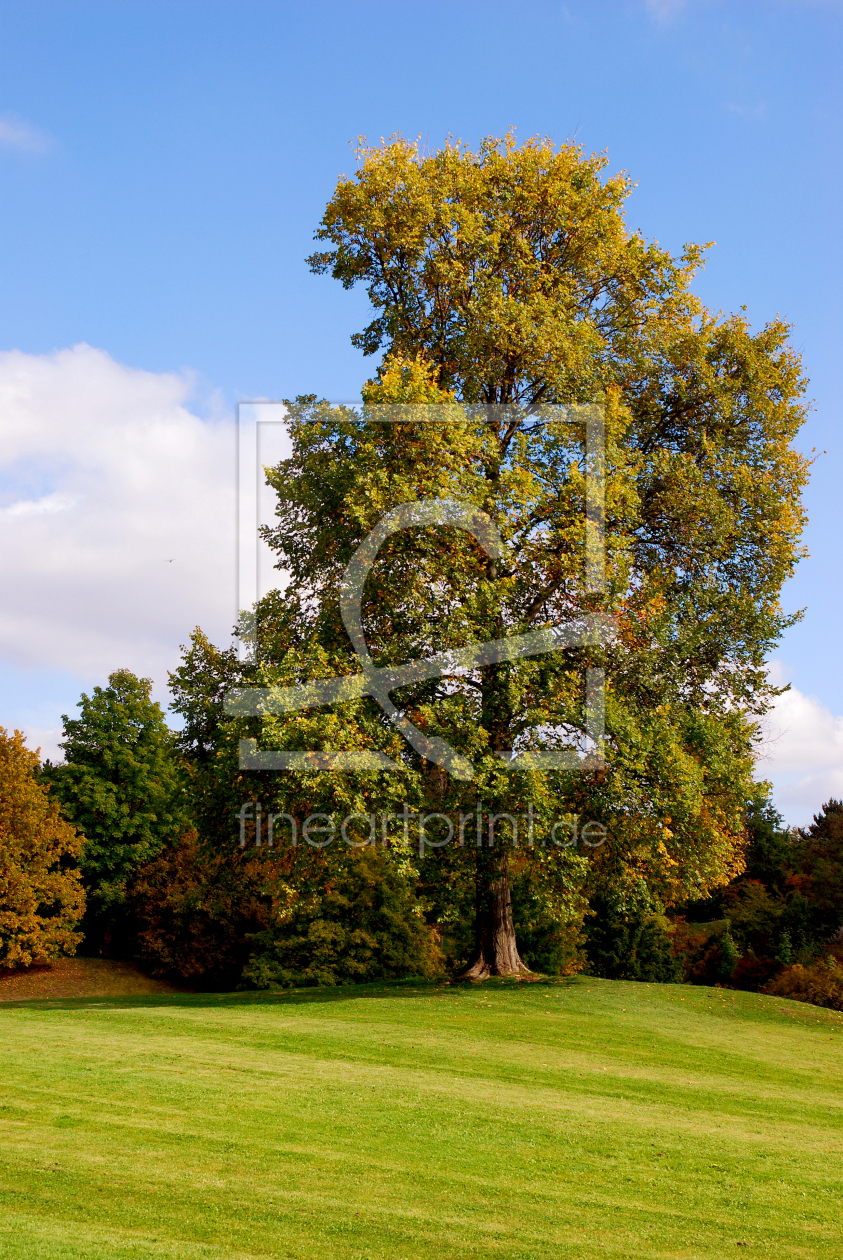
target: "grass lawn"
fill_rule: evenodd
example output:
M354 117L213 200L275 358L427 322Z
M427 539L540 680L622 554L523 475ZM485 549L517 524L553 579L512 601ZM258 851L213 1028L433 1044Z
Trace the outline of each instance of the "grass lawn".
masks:
M712 1258L746 1255L843 1259L843 1016L817 1008L757 995L682 986L652 986L580 978L544 984L490 983L477 987L411 984L275 995L159 995L32 1001L0 1007L3 1063L0 1079L0 1256L62 1260L78 1257L277 1257L327 1260L575 1257Z

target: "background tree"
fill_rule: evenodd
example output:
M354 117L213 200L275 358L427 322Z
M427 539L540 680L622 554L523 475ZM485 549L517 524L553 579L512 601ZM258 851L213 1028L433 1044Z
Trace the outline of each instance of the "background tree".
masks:
M196 627L187 646L182 646L182 663L170 676L170 690L174 700L172 707L182 719L182 726L175 736L177 745L185 760L197 766L205 766L212 762L219 745L220 724L224 717L224 702L226 694L245 678L248 671L240 661L235 648L217 649L200 629Z
M843 801L832 798L824 804L810 826L798 832L796 885L814 907L816 914L815 932L829 936L839 933L843 925Z
M390 854L341 846L330 851L311 849L298 832L299 847L291 846L289 820L280 822L270 847L266 820L274 800L265 775L238 768L238 725L224 716L223 697L237 683L258 680L258 664L216 649L197 628L184 652L181 666L170 675L173 706L185 723L177 738L187 765L191 811L199 828L140 870L132 886L140 959L156 973L182 978L193 985L271 987L295 984L340 983L411 974L432 975L442 966L435 935L426 925L415 892L413 873L406 860L396 863ZM324 799L312 790L292 803L300 823L320 806L333 812L344 802L346 813L360 807L365 798L353 783L346 798L334 788ZM353 740L355 731L346 712L339 717ZM264 805L262 831L255 833L259 804ZM245 801L250 806L242 822L237 817Z
M675 983L683 978L682 960L674 953L669 923L663 916L638 912L633 904L618 908L606 897L598 895L592 899L591 912L586 920L586 947L590 974L612 979L622 979L661 983Z
M308 895L300 896L280 923L271 924L253 938L253 954L243 972L244 983L258 987L319 984L329 985L413 976L431 978L442 974L441 956L434 935L426 928L413 887L385 851L366 845L359 852L345 851L329 865L320 863L327 878L309 883Z
M81 852L83 838L63 817L39 776L39 754L26 748L22 734L16 730L12 736L0 727L0 967L13 968L54 960L63 954L73 954L82 937L77 928L86 903L77 862Z
M108 946L125 921L127 890L136 871L175 841L188 824L184 774L177 755L174 735L168 730L161 707L151 699L151 680L139 678L126 669L110 674L107 688L95 687L91 696L84 694L79 702L80 716L72 719L63 714L65 763L57 765L46 764L44 773L66 816L84 832L85 842L80 864L88 896L86 934L93 943Z
M823 960L843 954L843 804L833 799L825 803L809 828L789 829L767 797L767 784L759 784L753 798L747 803L745 869L726 886L707 899L680 906L674 940L683 960L685 978L701 983L729 982L734 988L761 989L794 964L796 981L783 980L782 994L796 997L805 968L820 968L805 981L823 986L827 978ZM724 955L724 934L728 935L737 954L730 961Z
M256 934L267 930L277 915L278 906L266 893L266 874L260 861L254 861L254 849L244 853L201 843L195 830L184 831L175 846L165 846L157 856L137 869L130 884L128 909L131 919L134 957L150 974L180 981L199 989L233 989L238 985L244 966L255 952L252 942Z

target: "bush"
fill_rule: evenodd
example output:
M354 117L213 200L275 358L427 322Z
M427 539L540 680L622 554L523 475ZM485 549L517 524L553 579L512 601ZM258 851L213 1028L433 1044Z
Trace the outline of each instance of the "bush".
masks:
M510 875L513 920L520 957L533 972L550 976L570 975L582 971L587 963L582 948L584 937L582 918L586 907L584 902L580 913L570 918L561 915L558 903L553 908L549 907L546 891L536 879L535 868L528 865L519 869L511 862Z
M260 989L289 986L334 985L410 976L432 977L442 973L443 959L435 935L421 917L413 890L402 876L388 852L368 847L349 854L341 865L327 872L324 884L299 897L292 910L277 925L255 934L252 941L253 954L243 972L243 985Z
M798 964L785 968L764 991L769 994L843 1011L843 968L837 958L831 956L806 966Z
M140 869L132 883L126 913L137 959L153 975L184 982L199 988L234 988L251 953L248 938L271 920L271 909L264 894L263 870L251 864L240 852L211 855L200 844L195 830L185 832L177 843Z
M645 981L661 983L674 983L682 978L682 961L674 955L672 937L662 916L644 912L620 912L603 898L594 898L591 904L592 913L587 917L584 925L589 973L603 978Z
M720 939L721 951L720 973L722 979L727 980L731 978L741 958L741 953L728 927Z
M39 755L27 749L20 731L11 736L0 727L0 968L15 968L53 960L64 954L73 954L82 937L76 928L85 908L85 895L76 863L81 853L83 838L61 815L57 803L50 799L47 785L39 780Z
M781 971L781 961L767 957L759 958L751 954L742 957L733 970L729 981L730 987L748 991L760 991Z
M198 988L270 988L297 985L330 985L412 975L432 976L441 972L442 960L434 934L421 917L414 891L389 854L372 848L332 855L310 851L257 848L212 853L191 830L183 835L177 845L142 867L132 885L128 906L134 922L135 957L151 974L181 981Z
M720 964L722 960L721 937L728 929L728 920L721 919L705 922L688 922L684 916L678 916L674 922L673 948L682 968L683 979L693 983L710 984L719 983Z

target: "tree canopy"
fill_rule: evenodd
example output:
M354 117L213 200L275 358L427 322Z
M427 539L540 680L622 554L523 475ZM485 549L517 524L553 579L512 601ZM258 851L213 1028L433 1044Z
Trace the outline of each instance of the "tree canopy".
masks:
M444 518L385 538L365 582L362 623L374 664L391 666L476 642L574 626L590 615L612 618L613 634L530 659L500 661L407 685L391 697L393 721L370 699L234 722L220 736L230 755L240 734L260 736L262 748L379 751L400 770L322 775L311 769L239 777L292 817L400 807L454 815L483 809L522 818L530 806L547 818L590 820L607 830L608 842L594 851L545 839L531 848L450 845L418 863L429 915L440 922L465 913L465 889L473 885L477 928L473 974L520 969L508 905L511 868L559 921L581 917L586 896L611 884L613 906L701 897L741 869L745 802L751 797L756 722L773 697L763 662L789 622L778 597L798 558L806 462L792 444L805 413L800 363L780 319L754 331L743 313L723 318L706 310L690 288L704 248L689 244L678 258L626 228L622 210L631 185L624 175L604 177L605 158L537 139L519 145L512 138L485 141L476 152L454 142L432 155L400 137L359 151L356 176L340 179L319 228L311 268L368 291L376 317L354 340L366 354L384 353L360 409L330 406L312 395L289 404L293 455L268 473L277 497L277 524L266 533L290 584L257 605L248 681L276 688L360 670L341 615L346 568L373 528L400 506L446 501L483 514L501 543L495 556ZM599 407L605 427L605 584L597 589L584 562L589 457L579 416L582 407ZM410 720L431 744L444 740L474 768L461 778L409 748L398 732ZM602 758L589 760L587 670L605 671L606 704ZM576 760L567 770L505 757L527 750L571 752Z
M161 707L151 699L151 680L139 678L126 669L110 674L107 687L94 687L92 695L83 694L79 702L79 718L64 717L64 764L45 766L45 774L67 817L83 831L86 838L80 862L89 898L89 916L102 927L122 911L132 874L176 839L187 823L184 776L175 753L175 739L166 725Z
M26 747L22 734L0 728L0 968L12 968L50 961L64 954L72 954L82 937L77 928L85 907L85 897L77 864L84 838L64 819L39 774L39 755Z

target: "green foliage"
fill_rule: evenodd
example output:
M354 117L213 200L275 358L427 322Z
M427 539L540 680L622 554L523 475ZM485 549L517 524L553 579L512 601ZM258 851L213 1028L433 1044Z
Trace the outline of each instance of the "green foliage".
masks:
M780 935L777 957L777 961L784 966L789 966L794 962L792 942L790 934L785 928Z
M741 958L741 952L732 935L728 928L721 938L721 950L720 973L724 980L730 979Z
M382 849L366 847L347 856L346 861L330 870L325 885L298 899L284 920L254 937L254 951L243 973L243 987L261 988L356 983L413 975L430 978L442 972L442 957L433 934L423 921L411 886Z
M26 748L21 732L10 734L0 727L0 970L51 961L65 954L73 954L82 936L76 929L86 905L77 864L84 838L65 821L40 776L38 754Z
M92 696L82 694L79 718L64 717L64 764L46 765L43 773L66 816L85 833L85 843L80 863L88 896L89 915L85 925L95 934L112 930L124 913L128 888L136 871L176 839L187 824L185 787L172 733L167 729L161 707L150 699L151 683L124 669L111 673L107 688L95 687Z
M378 147L360 146L355 178L341 177L315 237L331 246L308 259L314 272L329 272L347 288L363 283L377 316L352 342L369 355L381 350L400 359L420 358L435 366L438 386L470 401L507 402L522 398L564 401L591 396L593 389L582 390L584 374L604 385L614 377L614 361L631 362L637 341L648 339L658 319L688 307L687 282L703 251L690 245L680 262L625 229L622 206L633 185L624 174L601 180L605 155L584 156L577 146L565 143L557 152L550 142L536 139L519 146L510 135L504 141L486 139L475 152L456 142L433 154L398 136Z
M746 817L747 846L745 852L746 867L744 878L755 881L774 892L784 892L788 885L789 876L794 868L795 857L794 836L785 825L782 817L765 794L760 786L757 795L748 802Z
M762 786L746 807L746 870L708 901L685 905L677 924L686 977L702 984L725 979L739 988L764 989L785 968L797 978L804 975L792 967L802 965L811 976L843 923L843 805L833 799L826 803L810 828L792 832L785 828L781 816L768 801ZM725 916L721 923L704 923L705 916L719 913Z
M739 944L742 954L751 950L758 957L772 956L776 953L782 932L786 930L783 923L787 908L786 896L764 886L761 882L742 878L724 890L722 901L724 913L728 920L733 938Z
M185 758L204 766L213 758L219 739L220 724L224 717L224 699L226 694L244 678L244 672L235 648L220 650L214 646L197 626L190 638L189 646L182 648L182 664L168 676L173 700L171 708L181 716L183 726L175 735L178 748Z
M214 854L200 844L195 833L187 832L175 848L166 850L139 871L132 888L132 909L137 925L137 957L151 973L202 988L234 987L259 988L358 982L404 975L436 975L442 968L434 934L421 916L412 885L384 850L370 848L331 856L306 850L297 852L250 848Z
M794 831L785 827L781 816L762 794L750 802L747 812L746 871L723 893L722 904L732 923L736 939L759 956L765 953L777 956L785 934L793 951L808 955L816 952L843 923L843 806L833 800L824 805L810 828Z
M246 669L196 636L177 678L176 706L185 717L202 845L231 848L240 802L251 797L295 817L422 808L456 815L479 807L523 816L531 803L546 829L531 853L452 846L419 859L397 842L386 859L418 882L428 917L450 931L471 889L479 925L493 898L525 861L538 906L574 938L590 895L623 898L640 885L663 906L708 894L740 872L758 718L772 700L764 660L787 624L778 595L798 559L806 462L792 444L804 416L802 368L780 320L753 332L742 315L723 319L708 312L689 289L703 250L690 245L679 259L627 230L622 216L627 177L603 177L604 159L544 141L485 140L476 153L455 143L432 155L400 138L361 151L357 174L339 181L316 236L327 247L310 259L313 269L368 290L376 317L355 340L366 353L385 352L377 377L365 386L361 411L305 396L288 405L293 454L268 473L277 498L275 526L265 533L290 584L262 600L243 629L253 651ZM388 666L541 628L570 626L592 612L610 613L617 629L612 641L413 682L392 696L400 716L432 740L447 741L475 770L465 779L421 759L373 700L224 721L218 699L232 679L275 689L360 670L339 613L344 570L360 544L391 508L447 498L490 516L503 541L503 554L492 560L466 532L445 525L409 528L382 543L362 596L366 640L376 665ZM552 409L599 402L606 422L606 589L597 593L584 567L586 468L582 423ZM376 751L398 769L330 775L306 768L272 776L238 770L237 739L254 738L266 750ZM588 667L606 670L606 767L585 762L579 772L504 764L499 754L513 749L587 751L584 675ZM605 825L610 842L593 853L548 842L549 823L572 814ZM630 923L626 949L654 972L669 966L655 926ZM297 866L295 892L307 901L309 875Z
M798 861L795 882L799 890L815 909L817 916L816 929L830 936L843 927L843 802L832 798L827 802L808 828L799 830Z
M777 596L797 557L805 463L791 444L804 415L799 362L779 321L753 334L742 317L712 317L689 290L703 251L690 245L679 260L625 228L621 209L631 186L625 176L602 177L605 159L544 141L485 140L476 152L454 143L431 155L399 137L378 147L361 147L357 174L340 180L316 236L328 246L309 260L314 270L366 287L377 316L355 340L365 352L386 351L378 378L365 393L366 402L479 402L514 408L482 426L443 426L427 437L420 426L354 426L349 415L303 403L294 412L294 456L271 479L279 495L279 525L271 539L294 576L289 594L316 591L329 617L333 572L379 515L397 503L440 493L476 503L491 515L507 542L506 561L488 572L471 546L450 538L440 565L420 539L397 546L384 559L367 615L383 660L398 627L406 627L403 658L429 638L408 617L395 566L402 553L420 615L441 647L504 625L510 631L566 621L591 605L581 580L581 483L576 476L577 445L542 417L543 404L601 399L606 408L608 432L608 609L618 617L619 635L600 663L608 668L608 778L577 793L570 782L553 785L564 806L582 803L611 828L616 865L645 878L664 901L702 894L739 870L743 805L749 790L754 716L770 701L763 659L785 625ZM580 726L572 675L584 655L568 654L563 665L504 666L483 679L483 702L472 722L470 696L418 694L407 699L437 731L486 730L489 748L509 746L540 727Z
M639 688L655 707L681 684L700 700L715 679L723 713L727 695L750 701L766 689L762 644L774 642L784 625L777 594L795 562L802 519L799 495L807 464L790 444L804 417L799 357L787 345L788 328L777 320L753 335L742 316L719 321L689 291L705 250L690 244L679 260L625 227L622 208L632 186L626 176L601 177L607 158L535 138L520 146L510 137L485 140L475 152L457 143L431 154L398 136L380 146L359 148L356 176L340 178L316 236L330 246L309 259L316 272L329 272L346 287L364 283L378 316L355 340L365 352L386 351L379 382L410 361L423 365L436 392L425 399L389 391L383 401L444 401L448 392L463 402L526 405L602 400L617 411L619 456L611 460L609 534L632 559L627 613ZM555 510L534 518L559 530L562 502L550 495Z
M513 920L521 956L532 971L549 976L571 975L581 971L585 964L581 915L570 915L566 920L546 895L541 880L536 881L529 865L516 866L512 887Z
M593 898L590 915L585 920L585 947L588 958L588 972L601 978L673 983L681 978L681 964L674 955L671 934L663 917L651 912L621 908L603 896Z

